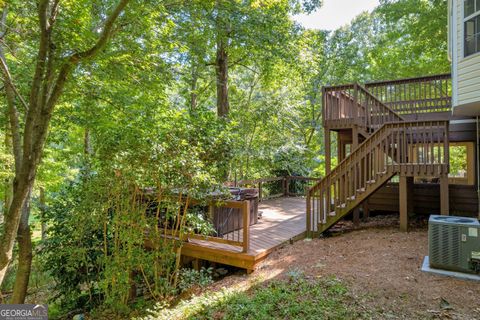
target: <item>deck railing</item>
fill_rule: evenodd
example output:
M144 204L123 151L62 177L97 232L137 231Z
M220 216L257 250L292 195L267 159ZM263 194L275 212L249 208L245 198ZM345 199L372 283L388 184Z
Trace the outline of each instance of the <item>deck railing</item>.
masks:
M403 121L402 115L438 112L451 112L451 100L452 86L450 73L432 76L388 81L372 82L362 85L356 83L336 86L328 86L323 88L323 119L325 127L336 128L348 128L355 124L368 129L377 129L385 122Z
M322 179L320 178L297 176L286 176L282 177L273 177L250 180L242 180L233 184L237 187L251 187L259 189L259 201L286 196L286 197L297 196L306 196L308 189Z
M452 82L450 73L431 76L403 79L391 81L384 81L372 82L365 84L365 88L386 105L399 114L414 114L436 112L446 112L451 111Z
M337 166L323 179L309 190L307 200L307 231L315 231L320 224L327 227L357 206L370 194L380 187L395 174L411 176L432 176L436 177L448 174L449 153L448 148L448 121L411 121L409 122L398 122L385 124L366 140Z
M187 239L199 240L229 245L242 248L242 252L248 252L250 245L250 203L248 200L242 201L230 201L212 202L209 206L208 220L214 228L217 226L215 234L207 235L195 233L191 233L187 235Z
M175 231L168 227L163 229L161 237L202 244L202 242L232 246L233 251L238 251L237 247L243 252L248 252L250 247L250 205L249 201L229 201L219 201L211 202L208 206L208 211L200 229L208 229L202 231L196 226L189 225L185 226L185 230L179 231ZM199 202L193 201L193 206L198 205L204 207Z
M372 132L379 128L384 124L389 122L404 121L405 119L384 104L375 96L362 86L358 84L355 85L357 94L356 98L358 102L359 108L358 107L359 112L356 123L360 126Z
M252 209L253 202L249 200L228 200L224 201L213 201L208 204L208 214L206 214L206 222L215 230L205 233L201 233L194 229L190 232L185 233L183 240L195 243L196 242L201 245L203 241L213 244L228 245L233 252L237 252L239 247L243 253L249 252L250 244L250 229L253 216ZM259 201L277 197L292 196L305 196L309 189L311 187L321 179L317 178L298 176L286 176L284 177L274 177L251 180L244 180L236 183L236 187L254 187L259 189ZM194 201L194 205L202 205L201 203Z
M356 89L354 84L347 85L324 87L322 91L323 101L323 120L324 124L331 123L339 127L347 127L353 124L354 119L358 116L358 104L355 103Z
M325 127L340 128L347 128L356 125L369 131L373 131L377 129L385 123L404 120L401 116L387 106L360 84L355 83L350 85L327 87L323 88L323 118Z

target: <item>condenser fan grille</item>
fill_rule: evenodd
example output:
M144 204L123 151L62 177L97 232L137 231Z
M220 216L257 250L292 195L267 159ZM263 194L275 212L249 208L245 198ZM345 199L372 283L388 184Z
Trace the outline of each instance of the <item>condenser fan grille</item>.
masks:
M432 264L443 265L458 265L460 261L460 235L458 226L450 225L434 224L430 226L431 233L430 252L430 260Z

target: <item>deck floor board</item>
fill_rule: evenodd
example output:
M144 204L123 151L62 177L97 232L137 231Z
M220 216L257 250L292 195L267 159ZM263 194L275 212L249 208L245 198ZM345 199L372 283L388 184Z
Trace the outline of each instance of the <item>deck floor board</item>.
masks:
M306 206L304 198L278 198L262 201L259 206L259 212L262 216L258 223L250 227L250 249L248 253L241 255L254 261L262 259L276 248L288 241L304 234L306 230ZM190 250L202 250L202 248L208 248L240 255L242 252L242 248L226 244L209 242L195 239L189 240ZM232 237L232 235L225 235L224 238ZM242 232L240 232L240 241L242 241ZM212 257L213 262L216 257Z

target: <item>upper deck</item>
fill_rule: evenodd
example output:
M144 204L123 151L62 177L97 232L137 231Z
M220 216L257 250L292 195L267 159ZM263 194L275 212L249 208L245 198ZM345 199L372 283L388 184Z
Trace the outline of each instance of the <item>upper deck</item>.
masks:
M386 122L395 121L399 118L407 121L412 120L448 120L455 119L452 115L452 83L450 74L437 75L388 81L371 82L361 85L356 83L344 85L323 87L323 123L325 128L334 130L350 128L354 125L371 124L378 126Z

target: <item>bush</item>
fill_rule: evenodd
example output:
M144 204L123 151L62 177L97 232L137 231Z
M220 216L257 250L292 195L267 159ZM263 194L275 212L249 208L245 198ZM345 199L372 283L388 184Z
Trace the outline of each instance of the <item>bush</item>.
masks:
M213 282L212 278L213 268L207 268L202 267L200 271L192 269L180 269L179 284L178 286L181 291L185 291L195 286L205 287Z
M105 126L95 135L98 140L95 157L91 158L77 179L53 197L50 209L46 216L49 227L47 240L42 253L45 269L50 271L56 282L56 298L65 310L81 309L87 311L99 306L126 314L136 292L159 301L168 300L192 282L209 283L208 270L197 274L179 273L181 241L189 229L211 234L212 227L189 203L191 198L202 199L213 190L219 190L217 179L224 172L214 146L218 143L223 144L225 137L218 137L213 125L204 133L208 136L198 136L195 129L199 122L212 120L199 117L191 119L180 113L166 114L160 122L150 119L135 119L143 123L134 126L130 117L126 126ZM178 238L164 237L164 233ZM146 126L142 121L149 123L151 127Z

